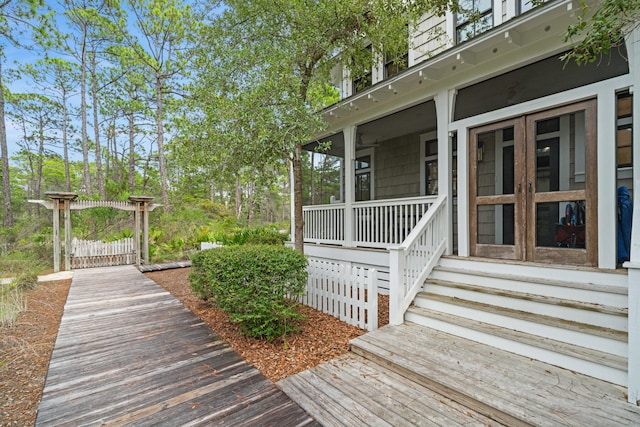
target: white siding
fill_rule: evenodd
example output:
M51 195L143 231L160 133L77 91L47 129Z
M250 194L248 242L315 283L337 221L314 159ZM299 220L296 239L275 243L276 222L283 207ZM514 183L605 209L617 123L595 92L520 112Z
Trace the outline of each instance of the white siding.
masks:
M411 43L410 44L410 61L409 65L411 66L424 61L451 46L451 38L446 35L446 16L426 15L418 24Z

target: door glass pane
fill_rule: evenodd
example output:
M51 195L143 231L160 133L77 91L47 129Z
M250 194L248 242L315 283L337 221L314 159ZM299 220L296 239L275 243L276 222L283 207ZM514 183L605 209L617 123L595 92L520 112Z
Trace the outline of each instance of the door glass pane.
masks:
M576 248L586 248L586 234L586 201L575 201L536 203L536 246L541 247Z
M514 245L514 204L500 204L498 205L485 205L477 206L477 244Z
M536 122L536 133L535 186L536 192L548 192L578 190L585 189L586 175L585 159L586 151L585 116L584 112L578 112Z
M497 195L514 194L514 161L513 138L513 127L510 127L502 129L483 133L477 135L476 147L477 153L477 168L476 191L478 196L490 196Z
M355 201L366 201L371 199L370 184L370 172L360 173L355 176L355 183L356 187L355 192Z

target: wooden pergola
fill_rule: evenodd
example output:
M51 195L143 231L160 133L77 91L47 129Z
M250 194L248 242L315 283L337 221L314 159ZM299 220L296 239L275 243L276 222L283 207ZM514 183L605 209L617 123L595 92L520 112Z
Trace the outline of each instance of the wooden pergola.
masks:
M149 212L163 205L159 204L150 204L154 197L146 196L130 196L128 202L110 201L96 201L76 200L78 194L71 192L47 192L44 194L52 200L29 200L30 203L37 203L53 211L53 236L54 258L54 272L60 271L61 255L61 213L63 213L64 227L64 248L65 270L71 270L71 261L70 257L72 236L71 210L81 210L98 207L107 207L127 211L133 211L135 227L134 236L136 259L136 265L149 262L149 242L148 238L149 226ZM141 231L143 236L141 241Z

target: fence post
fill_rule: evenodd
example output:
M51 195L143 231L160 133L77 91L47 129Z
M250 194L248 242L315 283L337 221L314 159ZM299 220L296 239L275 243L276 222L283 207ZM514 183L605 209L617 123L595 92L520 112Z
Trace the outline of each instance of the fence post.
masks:
M403 278L404 266L404 248L400 247L393 247L389 249L390 262L389 315L389 319L390 325L399 325L403 323L404 319L404 314L401 309L402 302L404 298L404 282Z
M378 303L377 280L377 270L372 268L369 272L367 283L367 299L368 315L367 319L368 321L367 330L372 331L378 328Z

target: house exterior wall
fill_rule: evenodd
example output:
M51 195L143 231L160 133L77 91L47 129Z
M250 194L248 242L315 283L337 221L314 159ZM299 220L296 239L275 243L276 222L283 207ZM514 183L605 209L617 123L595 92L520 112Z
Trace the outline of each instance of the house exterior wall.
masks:
M419 134L412 134L403 136L386 141L376 147L375 178L375 199L386 199L420 196L420 159Z
M447 33L446 16L438 16L431 14L423 17L416 27L410 44L409 61L409 65L411 66L424 61L437 54L443 51L452 45L452 39Z

